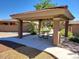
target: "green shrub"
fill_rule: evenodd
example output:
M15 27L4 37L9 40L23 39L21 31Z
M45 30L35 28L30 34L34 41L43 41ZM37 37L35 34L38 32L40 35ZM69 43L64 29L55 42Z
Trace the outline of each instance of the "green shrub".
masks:
M36 35L36 33L35 29L34 24L35 23L31 22L31 27L29 31L31 34L32 35Z
M75 37L73 37L69 39L70 41L74 42L79 43L79 38Z
M77 34L74 36L72 32L68 31L68 40L74 42L79 43L79 34ZM61 36L65 36L65 29L62 29L60 32L60 34Z
M65 29L61 29L63 30L60 30L60 34L61 36L65 36ZM72 38L73 37L73 33L69 31L68 32L68 38Z
M75 38L76 37L79 37L79 33L74 33Z
M36 32L31 32L31 35L36 35Z

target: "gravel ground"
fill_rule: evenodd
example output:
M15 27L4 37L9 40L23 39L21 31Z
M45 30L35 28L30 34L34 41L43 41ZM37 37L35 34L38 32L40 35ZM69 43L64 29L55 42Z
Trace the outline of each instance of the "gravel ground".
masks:
M77 53L79 56L79 44L74 42L69 41L65 41L61 44L63 45L61 46L72 51L75 53Z

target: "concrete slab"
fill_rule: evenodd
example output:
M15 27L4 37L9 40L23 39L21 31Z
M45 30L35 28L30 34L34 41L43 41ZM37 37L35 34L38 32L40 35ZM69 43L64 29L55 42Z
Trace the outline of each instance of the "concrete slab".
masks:
M56 46L53 46L51 42L51 39L43 39L43 38L39 38L37 35L30 35L30 36L23 37L22 39L19 39L19 38L13 37L9 35L9 36L4 35L4 36L0 36L0 40L8 40L8 41L12 41L15 42L22 44L32 47L32 48L36 48L36 49L42 50L47 52L57 57L58 59L79 59L79 55L76 54L71 51L68 50L64 48L61 48ZM14 34L12 33L14 35ZM1 34L1 33L0 33ZM6 36L6 37L5 36ZM4 37L5 37L5 38Z

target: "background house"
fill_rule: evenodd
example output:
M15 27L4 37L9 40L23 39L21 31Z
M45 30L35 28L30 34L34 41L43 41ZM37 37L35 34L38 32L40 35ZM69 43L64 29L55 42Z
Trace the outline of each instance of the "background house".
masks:
M79 21L69 21L69 30L75 34L78 34L79 32Z
M0 21L0 32L17 32L18 30L18 22L14 20L5 21L1 20ZM30 31L31 29L31 25L33 25L29 22L23 22L23 31L26 32Z

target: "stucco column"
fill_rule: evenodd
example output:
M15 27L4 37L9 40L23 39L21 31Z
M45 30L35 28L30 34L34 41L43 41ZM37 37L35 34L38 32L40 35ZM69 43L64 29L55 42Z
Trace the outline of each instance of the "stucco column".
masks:
M23 34L22 36L23 30L23 21L19 19L18 22L18 37L21 38L22 38Z
M69 20L68 20L66 21L65 22L65 36L67 39L68 35L68 30Z
M58 20L54 19L53 22L53 31L54 31L53 35L53 39L51 40L53 40L53 44L56 45L58 45L60 41L59 32L58 32L60 28L60 20Z

